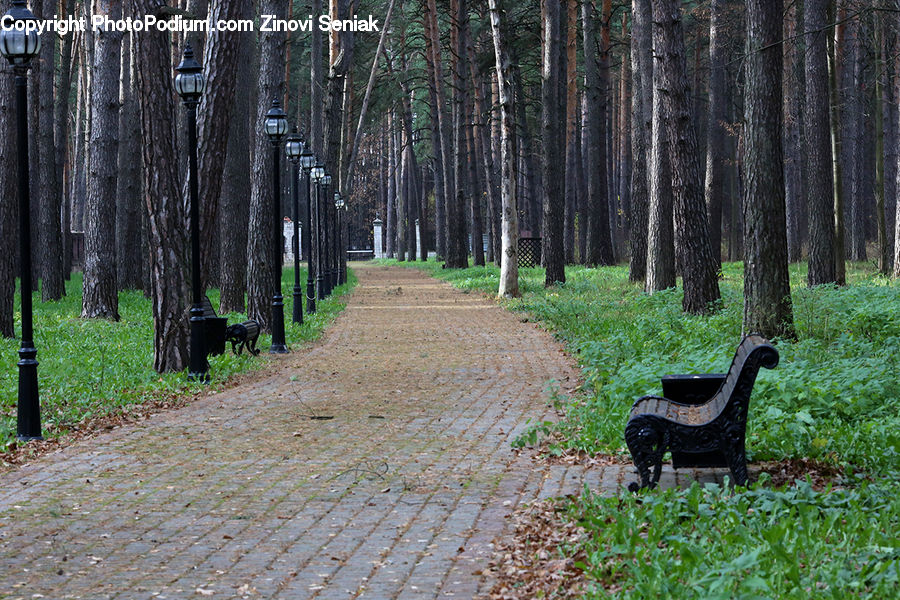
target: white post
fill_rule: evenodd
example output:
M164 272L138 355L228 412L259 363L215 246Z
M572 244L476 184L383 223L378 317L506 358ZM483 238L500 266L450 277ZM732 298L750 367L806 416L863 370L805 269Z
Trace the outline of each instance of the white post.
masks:
M383 223L381 219L377 219L373 222L374 252L374 257L377 259L383 258L384 254L382 248L382 239Z
M283 249L283 254L285 262L293 261L293 247L292 243L293 239L293 223L289 220L283 220L283 238L282 243L284 244Z
M415 224L416 246L417 252L421 253L421 236L420 223L419 219L415 219Z

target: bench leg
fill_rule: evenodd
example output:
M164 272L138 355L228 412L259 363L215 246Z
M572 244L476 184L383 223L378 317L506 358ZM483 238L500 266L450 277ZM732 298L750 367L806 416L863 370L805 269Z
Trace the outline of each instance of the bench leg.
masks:
M654 488L658 482L661 474L662 458L667 444L664 433L660 431L649 423L630 422L625 431L626 442L631 453L640 478L640 484L635 483L629 484L629 490L636 491L641 488ZM651 467L654 469L651 477Z
M726 445L722 450L731 473L735 485L746 486L748 482L748 473L746 459L746 455L743 440L738 443L731 443Z

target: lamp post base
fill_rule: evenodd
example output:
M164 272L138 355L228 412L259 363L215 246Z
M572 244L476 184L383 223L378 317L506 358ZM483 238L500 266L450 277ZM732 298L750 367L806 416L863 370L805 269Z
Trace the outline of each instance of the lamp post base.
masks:
M204 343L204 338L205 320L202 307L198 304L194 304L190 311L190 362L188 376L188 380L204 383L208 383L210 379L208 371L209 365L206 359L206 353Z
M23 346L19 351L20 359L17 364L19 369L18 380L17 429L17 439L21 441L42 440L37 369L38 363L36 359L37 351L33 346Z
M315 285L312 279L307 279L307 289L306 293L307 297L307 314L314 314L316 311L316 306Z
M324 276L318 275L316 279L316 296L317 300L322 301L326 292L325 287L325 283Z
M293 289L293 300L292 319L294 323L303 324L303 292L300 285L295 285Z
M270 354L285 354L290 352L286 344L285 337L283 302L283 298L280 294L273 297L272 308L272 342L269 350Z

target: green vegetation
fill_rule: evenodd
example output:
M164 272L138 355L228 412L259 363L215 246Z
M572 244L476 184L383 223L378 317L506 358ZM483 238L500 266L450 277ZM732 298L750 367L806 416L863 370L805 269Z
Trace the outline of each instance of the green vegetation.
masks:
M900 479L900 284L877 276L870 264L857 264L848 269L849 287L805 287L805 266L792 266L791 274L797 341L775 340L782 359L776 370L760 372L750 405L747 444L751 460L778 460L808 457L843 469L839 490L816 491L806 481L773 490L766 475L749 489L724 490L716 485L603 498L590 493L559 501L560 509L587 529L586 541L559 549L561 556L578 557L593 586L590 596L725 598L892 597L900 576L900 502L893 488ZM626 267L592 269L568 267L566 285L544 289L542 268L521 270L522 298L506 302L509 309L526 312L567 344L580 362L586 382L577 397L565 398L554 392L552 401L565 411L560 423L536 423L516 443L530 446L545 438L550 452L568 450L612 454L625 453L623 431L632 402L644 394L661 393L660 376L669 373L724 372L742 335L742 264L724 264L721 308L709 316L683 315L680 290L647 295L628 281ZM465 290L496 294L499 272L495 267L446 270L432 263L397 263L423 268Z
M44 437L57 437L88 419L114 414L146 401L199 391L204 385L187 381L185 373L158 374L153 369L153 326L150 302L140 291L124 291L119 294L120 322L81 319L81 273L75 273L67 284L67 296L59 302L41 303L39 294L34 294L35 343L38 349L40 394ZM348 271L348 284L338 287L330 298L318 303L316 315L305 315L302 327L291 321L292 307L293 269L285 269L282 279L285 301L286 338L291 347L314 340L344 307L337 299L356 283L355 275ZM0 366L0 452L15 439L18 371L16 364L20 339L2 339L0 348L6 358ZM264 333L257 344L263 351L259 357L233 355L228 344L224 355L210 358L212 386L222 385L231 375L261 368L268 360L266 352L272 338ZM215 307L219 306L219 291L211 288L207 293ZM246 314L226 314L230 323L246 320ZM306 274L303 270L301 277L305 287ZM15 331L20 332L18 320ZM16 307L20 306L17 294Z

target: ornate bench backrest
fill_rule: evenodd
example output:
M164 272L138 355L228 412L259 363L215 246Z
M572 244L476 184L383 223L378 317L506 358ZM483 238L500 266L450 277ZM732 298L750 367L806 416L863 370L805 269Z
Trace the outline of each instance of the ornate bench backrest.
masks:
M737 407L745 420L748 400L760 367L773 368L779 363L779 357L778 352L765 338L758 334L748 334L738 347L730 369L720 389L711 400L712 408L712 419L716 418L728 409L730 403L743 401L741 406Z

